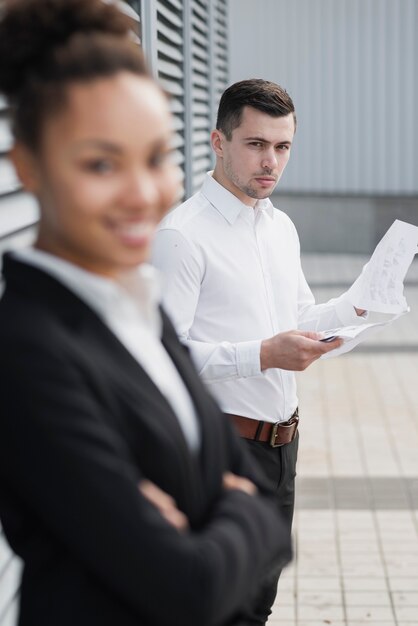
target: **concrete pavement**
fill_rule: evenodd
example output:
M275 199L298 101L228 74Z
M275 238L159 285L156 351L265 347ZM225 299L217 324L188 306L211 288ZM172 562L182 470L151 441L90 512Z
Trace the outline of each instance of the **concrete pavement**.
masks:
M408 272L405 292L411 312L350 353L337 358L315 363L309 370L298 375L301 418L296 510L294 528L295 559L283 574L275 607L269 622L272 626L320 626L327 623L336 626L418 626L418 258ZM303 258L304 271L319 303L344 291L358 275L367 257L340 255L308 255Z

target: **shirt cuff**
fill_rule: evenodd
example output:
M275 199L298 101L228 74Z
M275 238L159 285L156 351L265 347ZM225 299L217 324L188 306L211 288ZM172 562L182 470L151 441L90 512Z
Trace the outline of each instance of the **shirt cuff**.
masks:
M238 375L240 377L247 377L259 375L261 374L260 356L261 340L254 340L256 341L240 342L236 344L236 360Z
M366 320L368 316L367 312L362 315L357 315L356 311L353 305L345 298L343 298L337 302L335 308L336 313L342 324L342 326L347 326L361 324Z

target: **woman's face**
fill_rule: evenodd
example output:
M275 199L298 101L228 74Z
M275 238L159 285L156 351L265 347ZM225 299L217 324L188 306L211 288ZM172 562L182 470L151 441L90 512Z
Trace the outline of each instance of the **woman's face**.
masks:
M180 175L170 156L171 119L166 98L150 79L122 71L113 77L100 79L87 83L75 83L69 86L67 104L44 123L40 147L35 155L26 153L26 165L19 168L19 149L15 150L15 162L28 189L37 196L42 210L36 246L93 272L112 277L147 260L155 228L165 213L179 197Z

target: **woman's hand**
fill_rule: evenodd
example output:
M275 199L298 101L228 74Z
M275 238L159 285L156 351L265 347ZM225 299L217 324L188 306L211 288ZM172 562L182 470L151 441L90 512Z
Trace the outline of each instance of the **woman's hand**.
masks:
M138 487L143 496L147 498L158 510L165 520L181 532L188 530L189 524L187 517L177 507L175 500L169 495L149 480L144 480L139 483Z
M255 495L257 492L257 488L255 484L251 481L245 477L239 476L230 472L223 473L223 487L228 490L239 490L250 495Z
M143 496L149 500L157 509L164 518L169 523L179 531L183 532L189 529L189 523L185 514L179 510L174 499L152 482L148 480L144 480L139 483L138 487ZM223 476L223 487L227 490L238 490L254 496L257 492L257 488L254 483L245 477L239 476L230 472L226 472Z

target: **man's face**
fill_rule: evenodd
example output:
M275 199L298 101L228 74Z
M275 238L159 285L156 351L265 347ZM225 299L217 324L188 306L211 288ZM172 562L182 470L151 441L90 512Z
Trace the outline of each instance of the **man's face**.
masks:
M273 117L250 107L244 107L241 125L232 131L232 138L228 141L223 133L215 130L212 135L212 143L218 158L215 178L224 186L246 204L254 205L256 200L266 198L270 196L279 180L289 159L291 146L295 130L293 114L280 117Z

